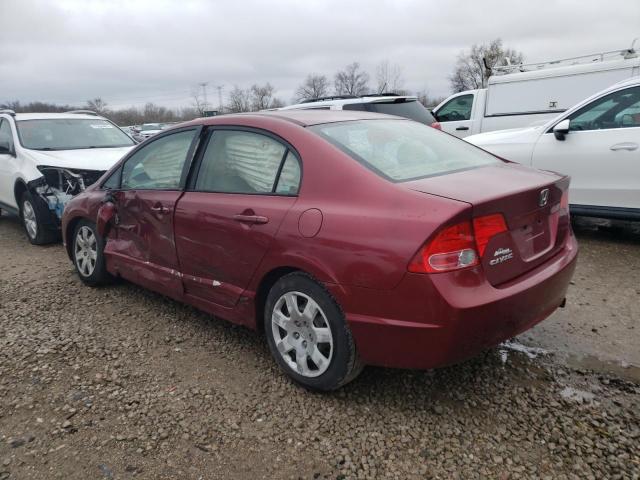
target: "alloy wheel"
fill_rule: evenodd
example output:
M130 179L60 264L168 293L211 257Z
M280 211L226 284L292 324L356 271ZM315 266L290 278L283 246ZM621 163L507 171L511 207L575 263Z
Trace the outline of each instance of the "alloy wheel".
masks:
M75 240L75 257L76 265L80 274L85 277L91 276L95 268L97 260L97 240L93 231L88 226L82 226L77 232Z
M321 375L329 368L333 354L333 338L329 324L325 314L317 303L310 297L300 292L286 292L276 301L272 314L272 334L278 351L288 366L300 375L307 377L316 377Z
M30 201L24 200L22 208L22 212L23 220L27 233L31 239L35 239L37 236L37 220L36 216L35 211Z

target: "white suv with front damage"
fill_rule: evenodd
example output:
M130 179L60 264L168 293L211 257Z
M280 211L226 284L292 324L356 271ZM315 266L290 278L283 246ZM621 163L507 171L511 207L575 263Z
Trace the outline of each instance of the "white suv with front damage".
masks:
M21 217L29 240L34 244L44 244L56 241L59 237L60 218L67 202L74 196L96 181L118 160L134 146L135 142L112 122L90 111L78 111L63 113L15 113L10 110L0 110L0 209Z

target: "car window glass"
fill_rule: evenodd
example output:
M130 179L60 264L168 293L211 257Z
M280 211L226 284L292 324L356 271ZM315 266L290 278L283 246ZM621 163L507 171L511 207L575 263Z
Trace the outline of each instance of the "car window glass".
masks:
M596 100L587 105L570 116L570 131L577 131L636 127L640 126L640 87L634 87L611 93Z
M115 189L119 188L120 184L120 174L122 169L118 168L115 172L113 172L107 180L103 183L102 188L109 189Z
M469 120L471 116L472 105L473 101L473 94L469 94L453 98L437 111L437 115L438 121L444 122L451 121L456 121Z
M299 188L301 172L300 171L300 163L296 156L293 152L289 151L286 158L279 177L275 193L287 195L297 195Z
M13 151L13 141L11 129L9 122L5 119L0 119L0 145Z
M122 175L122 189L179 189L183 169L190 146L196 133L196 129L172 134L158 139L140 149L128 159L124 165Z
M443 134L438 130L416 122L398 119L399 120L366 120L339 122L316 125L308 128L318 134L373 171L393 181L405 181L453 172L487 165L501 163L496 157L452 136Z
M210 137L202 162L195 186L196 190L229 193L271 193L286 150L285 146L279 142L267 136L251 132L242 131L220 130L214 132Z

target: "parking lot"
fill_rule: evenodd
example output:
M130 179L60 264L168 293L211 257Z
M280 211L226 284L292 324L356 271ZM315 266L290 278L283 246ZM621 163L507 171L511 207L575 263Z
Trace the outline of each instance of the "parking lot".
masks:
M61 245L30 246L17 219L3 216L0 222L0 480L27 478L180 478L199 479L222 478L469 478L640 479L640 349L640 230L632 225L599 228L589 221L578 221L575 226L581 246L580 260L565 307L509 347L502 346L463 364L428 372L368 368L356 381L334 394L312 394L292 384L277 368L260 336L124 282L108 288L90 289L82 286Z

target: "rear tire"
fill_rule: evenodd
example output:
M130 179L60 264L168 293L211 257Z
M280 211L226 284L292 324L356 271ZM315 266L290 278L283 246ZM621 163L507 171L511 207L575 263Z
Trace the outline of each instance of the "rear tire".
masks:
M108 272L106 268L104 253L105 240L97 234L95 223L83 219L75 227L72 239L72 256L75 268L82 282L92 287L107 284L112 282L113 278Z
M30 242L35 245L42 245L55 242L59 239L59 234L57 228L52 228L51 224L45 221L44 216L49 212L44 212L28 190L22 194L20 201L20 215L25 231Z
M308 389L316 391L331 391L339 388L356 378L364 367L359 358L353 338L342 311L338 304L326 289L307 274L300 272L294 272L283 277L271 288L266 301L264 318L265 332L269 348L278 365L297 383Z

